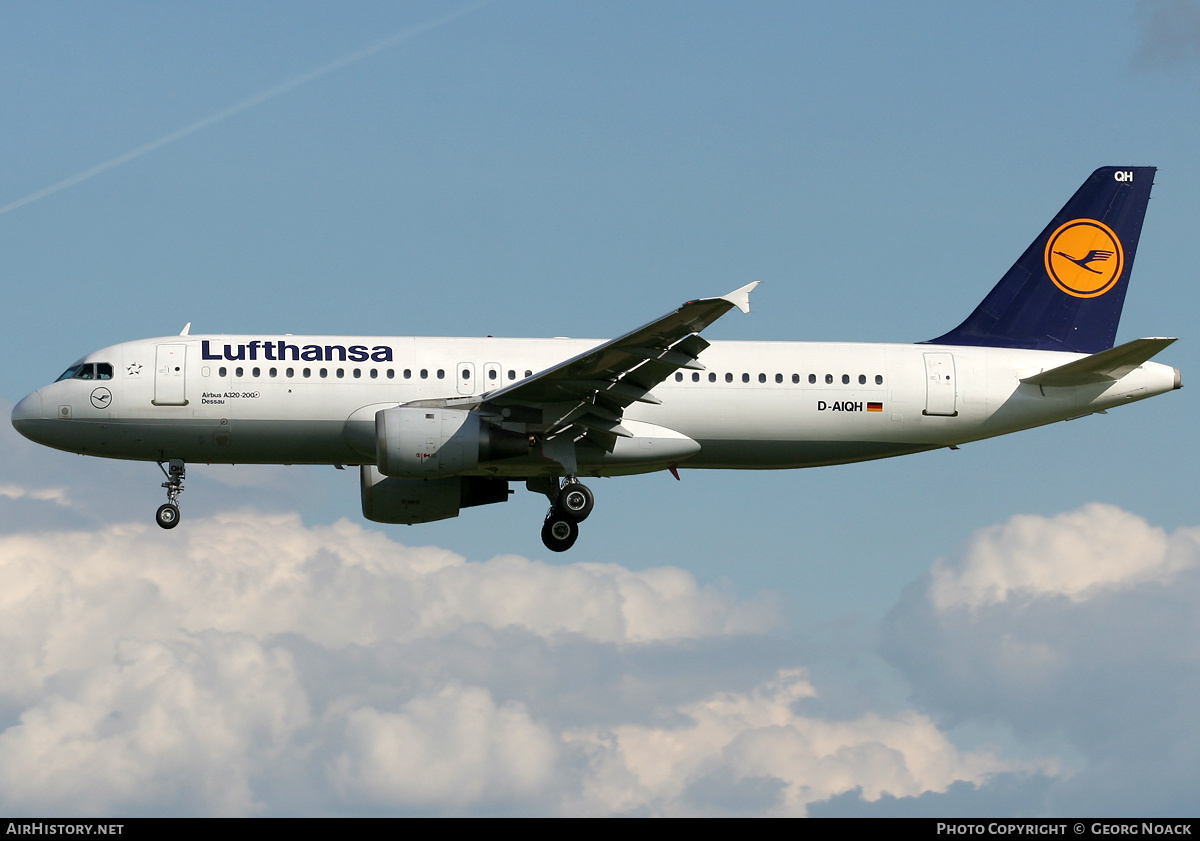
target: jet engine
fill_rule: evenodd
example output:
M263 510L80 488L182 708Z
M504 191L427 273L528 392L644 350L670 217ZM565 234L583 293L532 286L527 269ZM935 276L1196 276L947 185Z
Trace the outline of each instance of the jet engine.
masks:
M457 517L461 508L505 502L511 492L507 481L483 477L460 476L431 479L406 479L383 476L374 465L362 465L360 469L361 497L363 515L371 521L398 524L415 524Z
M525 434L502 429L485 422L478 413L464 410L411 407L395 407L378 411L375 416L376 460L380 473L392 477L425 479L458 475L475 469L480 462L523 456L530 451L529 437Z

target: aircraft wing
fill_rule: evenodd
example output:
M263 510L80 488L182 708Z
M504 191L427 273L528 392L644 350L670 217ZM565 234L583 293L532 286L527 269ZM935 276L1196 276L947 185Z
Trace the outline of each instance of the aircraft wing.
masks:
M481 396L484 408L524 414L535 409L550 434L556 435L574 428L588 432L597 442L610 450L616 436L632 437L619 423L624 409L635 402L661 403L650 391L678 369L704 370L697 357L710 344L697 334L734 307L749 313L749 294L758 284L758 280L721 297L692 300L663 317L514 384Z

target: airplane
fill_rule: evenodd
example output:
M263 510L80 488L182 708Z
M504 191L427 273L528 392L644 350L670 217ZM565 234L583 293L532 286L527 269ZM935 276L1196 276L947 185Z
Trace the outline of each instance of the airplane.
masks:
M549 498L541 539L552 552L570 549L595 502L582 478L692 469L784 469L857 462L949 447L1095 413L1182 387L1180 370L1149 360L1176 339L1146 338L1113 345L1156 168L1104 166L1092 174L964 322L937 338L913 344L706 341L700 333L733 308L748 313L753 282L721 297L692 300L656 320L613 340L238 335L191 335L189 323L179 335L117 344L83 356L52 383L23 398L11 412L14 428L35 442L77 454L158 462L167 498L155 518L164 530L178 526L186 463L254 463L359 466L362 514L373 522L415 524L455 517L465 508L506 502L513 481Z

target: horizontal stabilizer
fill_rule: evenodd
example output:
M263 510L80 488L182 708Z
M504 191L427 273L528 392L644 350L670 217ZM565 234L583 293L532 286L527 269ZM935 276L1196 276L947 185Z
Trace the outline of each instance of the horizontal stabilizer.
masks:
M1041 386L1066 387L1117 381L1174 342L1176 338L1144 338L1129 342L1046 371L1021 379L1022 383Z

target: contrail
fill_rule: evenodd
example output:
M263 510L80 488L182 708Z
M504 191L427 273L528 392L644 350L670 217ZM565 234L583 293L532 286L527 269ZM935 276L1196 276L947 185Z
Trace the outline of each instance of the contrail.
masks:
M65 179L0 208L2 214L31 203L122 165L223 121L307 83L327 75L337 70L360 61L431 30L449 23L491 4L497 0L480 1L443 17L400 31L376 43L354 52L272 87L192 124Z

